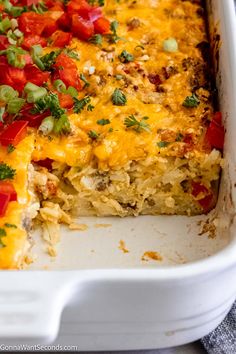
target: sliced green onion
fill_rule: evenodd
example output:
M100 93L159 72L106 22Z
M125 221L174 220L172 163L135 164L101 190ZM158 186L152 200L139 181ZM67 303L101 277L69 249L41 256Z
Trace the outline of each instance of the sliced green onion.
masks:
M45 66L44 64L38 56L34 55L35 56L32 56L33 61L38 67L40 69L43 71L45 70Z
M59 80L55 80L53 84L53 85L56 89L58 92L66 93L67 89L66 91L66 86L62 80L58 79Z
M19 112L24 105L25 104L25 100L22 98L15 98L11 99L8 103L7 108L7 112L11 114L15 114Z
M39 55L40 57L43 53L43 49L41 45L33 45L31 49L31 54L33 61L41 70L45 70L45 66L43 62L40 58Z
M30 103L34 103L41 99L47 95L47 90L45 88L41 87L38 90L32 91L27 94L27 102Z
M46 135L50 134L53 130L55 121L54 117L50 116L49 116L45 118L44 118L38 130L44 135Z
M8 51L7 49L7 54L6 54L8 62L11 65L18 68L22 68L24 67L26 63L24 57L22 55L18 55L18 53L10 49Z
M78 97L78 92L73 86L69 86L67 90L67 93L73 97Z
M27 94L30 92L36 91L40 89L40 86L38 86L30 82L29 82L25 85L24 90L24 92Z
M57 134L66 134L70 132L71 130L70 123L66 114L64 114L55 122L54 129L54 133Z
M3 121L3 117L5 112L5 107L0 107L0 122L4 123L3 122L5 121Z
M15 29L13 33L16 37L21 38L23 35L23 31L22 33L19 29Z
M178 50L178 44L175 38L172 37L167 39L163 42L163 47L164 51L169 52L177 52Z
M33 55L39 56L43 54L43 49L41 45L33 45L31 49L32 56Z
M12 86L5 85L1 85L0 88L0 101L6 102L6 103L10 101L12 99L18 97L18 92L11 87Z
M11 18L11 29L14 30L18 27L18 23L17 19L13 18L12 20Z
M3 32L4 33L11 28L11 22L9 18L7 17L3 19L0 23L0 32Z

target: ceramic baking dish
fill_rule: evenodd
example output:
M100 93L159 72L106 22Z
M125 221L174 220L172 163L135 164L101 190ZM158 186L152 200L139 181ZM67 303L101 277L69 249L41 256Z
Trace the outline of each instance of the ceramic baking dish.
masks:
M47 255L37 233L33 236L37 239L33 252L38 255L38 260L26 271L0 271L0 343L15 345L22 343L33 344L54 343L68 345L77 345L79 350L118 350L158 348L183 344L200 338L215 328L224 318L236 297L236 237L235 226L236 146L235 142L236 118L236 27L233 0L216 0L208 2L209 21L212 38L219 40L219 69L217 74L220 108L225 119L226 132L225 155L226 162L222 177L219 200L216 209L207 216L188 217L170 216L127 218L81 218L79 222L89 225L87 231L78 233L64 230L56 259L52 260ZM143 261L141 255L150 250L158 252L162 257L162 261ZM129 252L119 249L120 240L125 241L125 246ZM215 44L215 54L218 58L218 48Z

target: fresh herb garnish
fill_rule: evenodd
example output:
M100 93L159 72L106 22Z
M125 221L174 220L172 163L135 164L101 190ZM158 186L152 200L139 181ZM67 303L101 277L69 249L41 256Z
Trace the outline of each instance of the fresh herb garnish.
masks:
M102 35L100 34L96 34L92 36L89 41L94 44L99 45L103 44L102 43Z
M32 113L34 114L38 113L42 113L47 110L50 110L52 116L56 118L60 118L65 112L65 109L61 108L57 94L53 93L49 93L48 95L39 100L34 104L34 108L32 109Z
M12 153L15 149L15 146L11 144L10 143L7 147L7 152L8 154Z
M111 123L109 119L99 119L101 120L97 120L97 124L102 125L103 126Z
M107 36L109 40L109 42L114 43L115 43L120 40L121 40L121 37L118 36L117 31L119 24L116 20L114 21L112 21L110 25L110 29L112 33L108 34Z
M140 132L143 130L149 132L150 132L150 127L146 120L150 118L146 117L141 118L141 120L137 120L135 116L133 114L125 118L124 123L125 124L127 128L131 128L138 132Z
M71 58L76 60L80 60L80 58L78 54L79 53L77 53L74 51L72 50L74 49L66 48L64 50L63 48L63 53L64 53Z
M0 122L3 123L4 123L3 116L4 118L5 108L6 107L0 107Z
M169 142L165 141L159 141L161 142L157 142L157 146L161 148L167 147L169 144Z
M116 88L113 93L111 98L114 105L121 106L126 105L127 101L127 99L125 95L120 89Z
M88 133L88 135L91 139L96 140L99 136L99 135L96 131L92 130L91 129Z
M0 229L0 246L5 247L5 246L2 241L2 237L5 237L7 235L5 229L1 228Z
M66 134L70 133L71 129L70 123L66 114L62 114L59 119L55 121L53 130L55 134L59 135L60 134Z
M83 89L84 88L85 88L91 85L89 84L91 83L89 83L84 75L85 74L80 74L80 78L84 83Z
M74 109L73 107L74 113L80 113L81 113L81 112L90 101L91 100L89 96L86 96L82 99L81 100L74 97L73 100L74 98Z
M0 51L0 55L6 55L8 62L11 66L16 67L21 69L24 68L24 67L26 63L24 56L27 52L21 48L13 45L10 45L7 49L3 50Z
M91 104L88 104L87 109L87 111L94 111L92 110L96 107Z
M187 96L182 104L185 107L190 108L197 107L200 103L200 101L194 92L191 96Z
M8 165L4 163L0 163L0 180L11 179L13 179L16 173L16 170L12 168Z
M3 225L8 228L16 228L18 227L14 224L6 223Z
M126 51L127 50L123 50L119 56L118 57L122 63L128 63L134 61L134 56Z
M48 10L48 9L45 4L41 1L39 1L36 6L36 4L33 4L31 8L32 10L33 11L39 14L42 14Z
M178 142L182 141L184 136L183 135L183 134L179 132L176 137L175 141Z
M41 57L40 59L44 65L46 71L49 71L51 68L55 63L56 59L61 52L61 50L56 50L58 51L53 51Z

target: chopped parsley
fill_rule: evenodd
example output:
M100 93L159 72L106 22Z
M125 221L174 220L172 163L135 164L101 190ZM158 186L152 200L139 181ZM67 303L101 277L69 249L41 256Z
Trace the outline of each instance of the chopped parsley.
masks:
M80 60L80 58L78 54L79 53L77 53L74 51L72 50L74 49L66 48L64 50L63 48L63 53L64 53L71 58L76 60Z
M97 120L97 124L102 125L103 126L111 123L109 119L99 119L101 120Z
M61 52L61 50L56 50L58 51L53 51L47 54L46 54L40 58L41 62L44 64L44 68L46 68L43 70L49 71L51 68L55 63L56 59Z
M92 5L95 5L96 3L100 6L104 6L105 2L105 0L88 0L88 3Z
M96 131L92 130L91 129L88 133L88 135L91 139L96 140L99 136L99 135Z
M149 132L150 132L150 127L146 120L150 118L146 117L141 118L141 120L137 120L135 116L133 114L125 118L124 123L127 128L131 128L138 132L140 132L143 130Z
M32 113L34 114L38 113L42 113L47 110L50 110L52 116L56 118L60 118L65 112L65 109L61 108L57 94L51 92L46 96L44 97L39 100L34 104L34 108L32 109Z
M121 39L122 38L118 36L117 31L119 24L116 20L114 21L112 21L110 25L110 29L112 33L107 35L109 40L111 43L115 43Z
M80 100L74 97L73 100L74 98L74 109L73 107L74 113L80 113L81 113L81 112L90 101L91 100L89 96L85 96L84 98Z
M18 227L14 224L6 223L3 225L8 228L16 228Z
M10 143L7 147L7 152L8 154L12 153L15 149L15 146L11 144Z
M200 103L200 101L194 92L191 96L187 96L182 104L185 107L190 108L197 107Z
M119 56L118 55L119 60L123 63L128 63L134 61L134 56L126 51L127 50L123 50Z
M85 74L80 74L80 78L84 83L83 89L84 88L85 88L91 85L89 84L91 83L89 83L84 75Z
M114 105L121 106L122 106L126 105L127 101L127 99L125 95L120 89L116 88L113 93L111 98Z
M168 146L169 144L169 142L165 141L159 141L161 142L157 142L157 146L161 148L164 148Z
M184 136L183 135L183 134L179 132L176 137L175 141L178 142L182 141Z
M94 111L92 110L96 107L91 104L88 104L87 109L87 111Z
M0 229L0 246L5 247L5 246L2 241L2 237L8 236L7 235L5 229L1 228Z
M0 181L2 180L9 179L13 179L16 173L16 170L12 168L8 165L4 163L0 163Z
M100 34L96 34L92 36L89 41L94 44L99 45L103 44L102 43L102 35Z

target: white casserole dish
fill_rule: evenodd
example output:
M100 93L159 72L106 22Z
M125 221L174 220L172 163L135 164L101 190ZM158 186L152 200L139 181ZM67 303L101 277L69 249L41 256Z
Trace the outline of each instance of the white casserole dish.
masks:
M236 147L235 142L236 120L236 68L236 27L233 0L215 0L208 2L210 24L217 24L217 30L221 37L219 71L217 77L220 105L227 128L225 150L226 165L222 178L220 195L217 207L210 215L192 218L169 216L128 218L124 219L106 218L81 218L79 222L89 224L88 230L81 234L64 232L57 259L53 262L46 256L41 243L34 251L39 255L39 260L35 262L29 271L1 271L0 276L0 343L15 345L22 343L35 344L52 343L70 345L77 345L79 350L111 350L148 349L180 345L200 338L215 328L224 318L236 297L236 244L235 219ZM142 253L149 250L159 251L163 258L162 262L141 262ZM216 238L210 238L208 234L198 235L204 224L210 219L216 226ZM120 239L125 241L126 245L130 252L125 254L118 248ZM99 223L111 224L111 227L94 227Z

